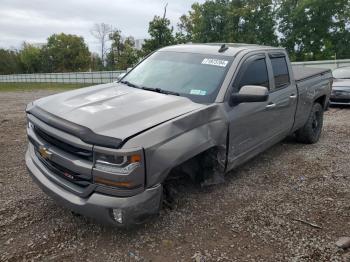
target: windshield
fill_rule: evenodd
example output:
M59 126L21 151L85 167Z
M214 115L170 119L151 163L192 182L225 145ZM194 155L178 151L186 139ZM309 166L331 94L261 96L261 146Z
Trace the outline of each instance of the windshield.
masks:
M232 61L232 57L176 52L167 52L161 51L153 54L141 63L122 79L122 82L128 82L137 87L144 88L160 89L164 91L169 91L189 98L195 102L202 103L207 103L214 102L220 87L223 81L227 71Z
M340 68L333 70L333 77L339 79L350 79L350 67L345 67L347 68Z

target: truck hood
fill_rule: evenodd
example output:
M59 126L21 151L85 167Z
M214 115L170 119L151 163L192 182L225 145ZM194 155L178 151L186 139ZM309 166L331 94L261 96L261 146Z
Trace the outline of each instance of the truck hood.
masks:
M192 102L190 99L178 96L162 94L130 87L122 84L113 83L108 84L79 89L54 95L40 99L34 102L33 106L41 109L53 115L78 125L88 128L96 134L109 137L117 138L122 140L174 118L205 106L204 105Z

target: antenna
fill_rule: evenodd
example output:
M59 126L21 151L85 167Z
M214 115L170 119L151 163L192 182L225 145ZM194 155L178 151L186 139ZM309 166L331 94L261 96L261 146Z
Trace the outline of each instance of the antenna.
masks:
M217 51L220 53L224 52L229 49L228 45L227 47L226 44L222 44L219 50Z

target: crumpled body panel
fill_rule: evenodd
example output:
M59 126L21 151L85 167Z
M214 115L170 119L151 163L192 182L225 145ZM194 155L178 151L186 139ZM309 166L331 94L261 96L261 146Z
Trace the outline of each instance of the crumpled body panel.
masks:
M215 170L220 171L224 173L226 165L226 150L228 126L226 114L221 103L213 104L171 120L143 133L128 141L124 146L130 148L137 146L142 145L145 151L146 156L147 186L151 186L164 181L164 180L172 169L199 154L211 148L216 148L214 158L217 160Z

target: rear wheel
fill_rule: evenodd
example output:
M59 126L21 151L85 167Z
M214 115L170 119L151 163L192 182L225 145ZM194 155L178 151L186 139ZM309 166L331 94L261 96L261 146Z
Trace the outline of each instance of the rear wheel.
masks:
M328 101L324 111L328 111L330 106L330 102Z
M323 123L323 115L324 111L322 106L318 103L315 103L313 106L308 119L305 125L300 129L296 131L296 136L298 141L304 143L311 144L316 143L319 139L322 131Z

